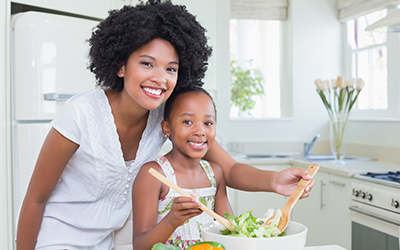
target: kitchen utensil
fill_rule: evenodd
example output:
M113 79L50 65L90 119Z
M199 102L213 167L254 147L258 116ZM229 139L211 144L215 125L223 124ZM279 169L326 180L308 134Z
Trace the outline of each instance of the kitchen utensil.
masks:
M277 237L263 238L256 238L238 237L227 235L222 235L220 231L226 229L216 221L206 223L201 227L202 233L202 237L203 241L215 241L220 243L224 245L227 250L263 250L267 249L280 250L303 250L306 243L308 228L298 222L290 221L285 231L286 235Z
M282 232L285 230L289 222L289 216L292 209L300 197L303 193L305 188L311 180L307 180L301 179L297 186L282 209L281 208L282 215L278 224L277 228ZM307 171L311 177L314 177L319 168L319 165L315 164L311 164L307 169ZM268 225L270 222L275 216L276 215L273 215L263 224Z
M191 196L183 190L178 186L169 180L164 176L154 169L150 168L148 172L163 183L177 192L181 195L184 196L194 198ZM231 225L231 222L221 216L217 214L206 206L201 203L202 202L196 201L202 206L199 208L211 216L223 225L223 226L231 231L233 231L233 230L230 225Z

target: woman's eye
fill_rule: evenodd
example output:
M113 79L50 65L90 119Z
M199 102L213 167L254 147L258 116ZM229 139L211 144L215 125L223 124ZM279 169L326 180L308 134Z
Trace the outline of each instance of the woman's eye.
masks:
M152 64L149 62L141 62L141 64L147 66L152 67Z
M188 120L185 120L182 122L189 125L193 123L192 122Z
M167 71L173 72L177 72L179 70L175 68L168 68Z
M208 126L212 126L213 124L213 122L205 122L205 125Z

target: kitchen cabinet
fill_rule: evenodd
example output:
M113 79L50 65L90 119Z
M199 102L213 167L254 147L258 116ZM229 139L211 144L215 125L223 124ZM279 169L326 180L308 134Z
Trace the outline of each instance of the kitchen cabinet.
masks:
M307 242L306 246L333 244L339 245L347 249L351 249L351 221L349 208L351 200L350 178L326 172L320 169L314 178L315 184L312 190L310 197L298 201L292 212L292 220L302 223L308 228Z
M100 1L94 0L88 0L82 1L78 0L60 1L36 0L13 0L10 2L20 4L42 8L52 10L74 14L84 16L96 18L100 19L104 19L108 14L108 10L120 7L126 2L130 2L131 1L117 0L104 0Z
M259 192L249 192L233 189L229 189L228 192L229 199L231 203L232 208L236 216L248 211L252 210L255 217L263 217L269 208L273 208L275 212L277 209L281 209L287 201L287 197L275 193ZM264 170L279 171L289 168L291 166L288 164L280 164L276 165L253 165L253 166Z

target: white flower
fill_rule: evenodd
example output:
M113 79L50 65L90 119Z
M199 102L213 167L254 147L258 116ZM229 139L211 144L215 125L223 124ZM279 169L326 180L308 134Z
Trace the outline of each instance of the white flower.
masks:
M314 83L316 84L317 89L321 91L325 91L329 89L330 89L329 81L321 81L320 79L316 79Z
M357 79L356 84L356 88L359 92L365 85L365 83L363 79L359 78L360 79Z
M355 84L355 79L354 78L350 78L349 80L345 82L347 84L344 84L348 87L352 87L353 88Z
M345 88L346 86L344 80L343 82L343 78L342 76L338 76L335 84L334 87L341 88Z

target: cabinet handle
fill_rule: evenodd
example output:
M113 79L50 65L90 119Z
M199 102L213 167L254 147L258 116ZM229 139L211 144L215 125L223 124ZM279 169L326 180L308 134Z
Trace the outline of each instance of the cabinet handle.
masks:
M334 181L330 181L330 183L336 185L341 186L345 186L345 183Z
M63 101L67 100L76 94L57 93L55 92L53 93L47 93L43 94L44 98L44 100L49 101Z
M320 202L320 210L323 210L323 208L325 205L323 201L323 188L326 184L322 181L324 180L321 180L321 187Z

